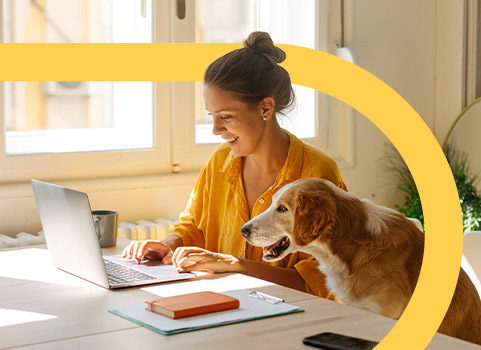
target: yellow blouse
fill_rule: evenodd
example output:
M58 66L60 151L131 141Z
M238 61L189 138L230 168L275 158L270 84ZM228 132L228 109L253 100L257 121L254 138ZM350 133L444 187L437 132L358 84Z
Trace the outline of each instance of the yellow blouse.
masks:
M242 158L233 156L229 147L225 144L220 145L214 152L207 164L203 167L188 201L186 208L180 215L180 222L173 226L168 233L178 235L182 240L184 246L198 246L214 252L218 252L252 260L262 262L262 248L253 246L247 243L240 232L240 227L251 218L265 211L269 206L275 192L283 186L302 177L318 177L328 179L341 188L346 189L341 177L337 164L326 154L311 146L304 143L293 135L287 132L290 139L290 144L287 158L274 183L266 192L259 197L250 214L244 192L242 176ZM325 276L319 271L317 262L310 256L300 252L288 255L285 259L268 264L281 267L296 268L306 284L306 291L325 298L334 299L325 285Z

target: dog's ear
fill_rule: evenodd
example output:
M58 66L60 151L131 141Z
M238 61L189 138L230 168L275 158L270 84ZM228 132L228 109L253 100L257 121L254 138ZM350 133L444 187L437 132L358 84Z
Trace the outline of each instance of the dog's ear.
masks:
M335 203L331 197L319 191L307 192L299 190L296 197L296 206L294 216L294 220L293 237L294 243L300 246L304 246L319 238L327 239L330 231L335 222L336 212L336 208Z

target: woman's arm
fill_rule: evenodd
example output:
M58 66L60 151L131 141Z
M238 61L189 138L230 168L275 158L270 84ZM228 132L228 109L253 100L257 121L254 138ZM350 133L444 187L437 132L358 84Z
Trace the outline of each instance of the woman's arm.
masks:
M204 246L204 234L196 223L200 221L204 212L203 204L206 199L202 197L205 193L204 189L206 185L206 168L204 165L197 180L185 210L180 215L179 222L169 228L169 235L162 241L156 240L134 241L129 244L122 252L122 257L129 259L135 259L139 265L143 258L148 259L157 260L161 259L164 264L172 264L172 253L179 247L185 244L199 246Z
M240 259L228 254L215 253L198 247L181 247L176 249L172 257L172 262L179 272L198 271L206 271L214 273L231 272L236 272L262 279L281 285L302 291L305 291L305 282L295 268L289 268L277 267L245 259Z

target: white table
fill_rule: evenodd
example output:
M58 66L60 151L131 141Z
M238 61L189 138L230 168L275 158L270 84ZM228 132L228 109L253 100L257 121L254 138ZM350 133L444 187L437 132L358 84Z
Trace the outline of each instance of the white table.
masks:
M389 331L396 321L384 317L322 299L305 293L239 274L206 275L197 277L193 280L111 291L102 288L56 269L51 263L45 246L0 251L0 349L89 349L197 349L240 349L244 350L279 349L314 349L301 343L303 337L326 331L335 332L380 341ZM220 292L231 289L242 289L257 290L282 298L287 302L303 308L305 312L247 322L168 336L161 335L108 312L109 309L124 305L141 303L159 296L165 296L187 291L210 290ZM437 333L427 349L481 349L481 347ZM105 249L104 254L118 253L121 247Z

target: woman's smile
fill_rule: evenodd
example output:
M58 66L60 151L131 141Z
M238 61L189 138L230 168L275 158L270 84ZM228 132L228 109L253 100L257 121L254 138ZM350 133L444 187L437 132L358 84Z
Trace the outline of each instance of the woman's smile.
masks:
M236 142L239 137L237 136L236 136L229 138L225 138L226 142L230 145L232 145Z

